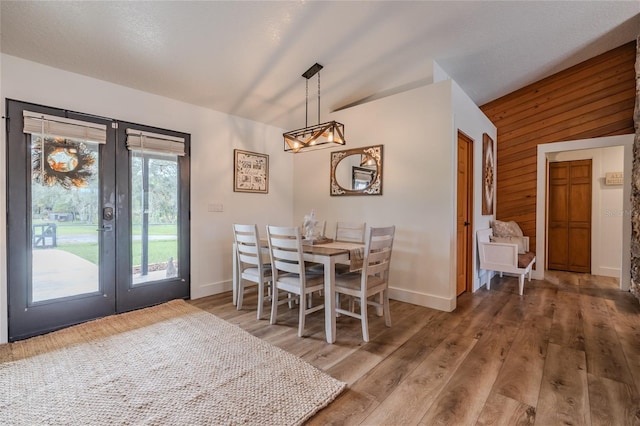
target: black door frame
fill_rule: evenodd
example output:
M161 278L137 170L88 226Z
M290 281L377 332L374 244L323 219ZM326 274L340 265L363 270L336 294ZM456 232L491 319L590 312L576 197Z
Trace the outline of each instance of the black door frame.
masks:
M190 295L190 135L173 131L119 121L10 99L6 99L7 199L7 275L9 342L44 333L96 318L153 305L177 298L189 299ZM99 218L99 228L115 223L115 231L100 232L100 291L93 293L32 303L30 294L32 265L31 260L31 172L30 135L23 133L23 113L24 109L35 112L107 125L107 143L100 146L100 181L104 183L101 188L100 199L103 207L114 207L116 217L110 221ZM145 285L131 286L130 217L130 161L124 133L127 127L185 138L186 155L179 158L179 200L178 227L179 277L158 281ZM55 321L41 321L44 317Z

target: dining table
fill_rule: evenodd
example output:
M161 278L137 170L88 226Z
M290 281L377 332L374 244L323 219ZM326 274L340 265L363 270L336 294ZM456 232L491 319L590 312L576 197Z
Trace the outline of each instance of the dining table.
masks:
M353 255L352 253L362 252L364 248L364 244L359 243L335 241L331 241L323 244L307 244L303 242L303 257L306 262L312 262L324 265L324 295L325 329L326 341L329 343L334 343L336 338L335 272L335 266L337 262L348 262ZM237 301L237 291L240 277L238 260L234 241L233 246L233 255L232 294L233 304L236 305ZM260 243L263 248L268 248L268 241L265 239L260 239Z

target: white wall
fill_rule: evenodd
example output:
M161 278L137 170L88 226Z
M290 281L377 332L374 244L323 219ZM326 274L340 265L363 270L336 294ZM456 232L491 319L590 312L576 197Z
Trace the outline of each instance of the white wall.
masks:
M327 220L327 234L332 237L336 221L364 221L373 226L397 225L390 276L391 298L451 312L455 307L455 232L456 186L455 171L457 135L456 126L478 141L474 146L474 163L481 162L482 132L487 132L495 138L495 128L451 79L362 104L333 113L330 118L345 124L346 149L383 144L383 196L329 196L330 150L320 150L295 155L294 170L294 217L300 221L311 209L315 209L318 220ZM481 225L489 220L480 216L480 195L474 194L477 200L474 209L474 220ZM476 191L479 189L481 166L475 163Z
M196 298L231 289L231 248L232 240L231 223L236 222L256 222L261 230L268 223L282 222L289 223L293 220L292 211L293 194L291 180L293 169L293 158L282 151L282 129L198 107L158 96L60 70L6 55L1 55L0 94L3 116L6 98L45 105L189 133L191 138L191 297ZM269 194L233 193L233 151L234 147L269 154L270 166ZM0 215L0 272L0 342L7 341L6 292L6 215ZM0 205L5 212L5 125L1 128L0 161L2 165ZM208 212L208 204L222 203L224 211L220 213Z
M473 242L474 252L477 253L476 230L490 228L490 221L495 218L495 210L496 198L494 192L494 202L493 215L482 215L482 195L483 183L482 179L483 139L483 134L487 133L493 141L493 158L497 159L497 129L493 124L479 109L462 89L453 81L453 89L454 127L473 139L473 168L474 172L473 217ZM479 258L474 254L473 259L473 268L474 273L473 286L474 292L489 279L494 275L488 275L487 271L479 270ZM497 167L494 160L494 188L496 188Z
M624 149L621 145L613 147L551 153L546 156L550 162L592 159L592 214L591 273L595 275L618 277L621 271L622 253L623 207L623 185L608 186L604 184L605 172L622 172L624 167Z

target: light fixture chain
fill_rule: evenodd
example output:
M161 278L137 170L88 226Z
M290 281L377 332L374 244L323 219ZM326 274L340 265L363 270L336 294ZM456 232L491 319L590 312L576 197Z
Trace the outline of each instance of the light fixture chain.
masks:
M320 121L320 71L318 71L318 122L317 122L319 125Z

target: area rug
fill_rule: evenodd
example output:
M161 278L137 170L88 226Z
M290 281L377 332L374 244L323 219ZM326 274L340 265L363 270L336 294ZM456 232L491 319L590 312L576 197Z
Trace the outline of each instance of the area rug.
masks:
M26 340L0 346L0 425L205 425L294 425L301 424L332 401L347 386L304 361L251 335L238 327L179 299L158 306L104 318Z

